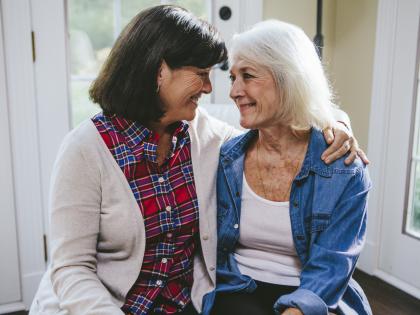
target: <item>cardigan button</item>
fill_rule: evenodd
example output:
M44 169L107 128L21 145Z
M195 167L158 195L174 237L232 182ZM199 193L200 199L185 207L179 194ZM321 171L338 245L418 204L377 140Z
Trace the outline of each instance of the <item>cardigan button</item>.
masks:
M214 271L215 269L216 268L212 266L210 267L209 268L210 271Z
M239 225L238 224L234 224L233 228L234 226L234 229L238 229Z
M204 235L203 234L202 239L206 241L207 240L209 239L208 235Z

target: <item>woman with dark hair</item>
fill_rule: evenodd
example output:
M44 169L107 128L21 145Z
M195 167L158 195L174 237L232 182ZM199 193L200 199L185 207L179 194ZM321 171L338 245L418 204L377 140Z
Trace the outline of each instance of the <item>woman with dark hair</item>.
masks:
M31 309L31 314L110 314L196 314L195 308L200 310L203 295L214 288L216 260L216 211L215 180L219 149L223 143L238 133L235 129L211 117L197 107L198 100L203 93L210 93L212 88L208 73L213 66L227 60L227 50L217 31L208 23L197 18L187 11L176 6L162 5L145 10L135 17L120 35L99 75L90 90L91 99L100 105L103 111L74 130L66 137L59 153L52 176L51 205L51 262L38 290ZM333 159L347 151L352 138L344 132L337 131L334 144L327 153Z

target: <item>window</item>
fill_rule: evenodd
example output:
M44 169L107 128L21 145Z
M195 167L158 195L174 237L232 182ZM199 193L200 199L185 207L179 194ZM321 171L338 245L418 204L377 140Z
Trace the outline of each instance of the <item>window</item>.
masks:
M417 99L415 113L416 111L416 117L414 125L414 130L412 150L410 178L409 195L408 207L405 220L406 222L405 229L407 233L413 236L420 238L420 99L419 88L420 80L417 78Z

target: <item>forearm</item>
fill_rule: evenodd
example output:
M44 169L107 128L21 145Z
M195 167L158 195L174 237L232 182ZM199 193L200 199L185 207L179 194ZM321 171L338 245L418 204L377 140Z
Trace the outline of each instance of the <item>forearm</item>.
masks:
M99 314L104 315L124 315L119 306L115 304L109 292L104 286L93 271L83 266L72 266L70 267L62 268L55 271L52 275L53 288L60 302L60 307L68 311L69 314L91 315L95 315Z

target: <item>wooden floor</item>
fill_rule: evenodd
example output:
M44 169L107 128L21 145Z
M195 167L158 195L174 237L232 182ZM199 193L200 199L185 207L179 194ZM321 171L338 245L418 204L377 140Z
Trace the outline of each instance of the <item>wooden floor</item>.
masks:
M375 277L370 276L360 271L356 271L354 277L363 288L369 300L374 315L420 315L420 300L416 299ZM27 315L27 312L14 312L6 315Z
M356 271L354 277L362 287L368 298L374 315L420 315L420 300L417 299L390 285L375 277L370 276L360 271Z

